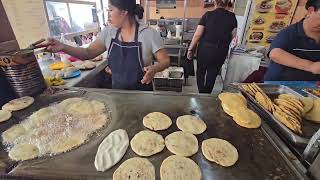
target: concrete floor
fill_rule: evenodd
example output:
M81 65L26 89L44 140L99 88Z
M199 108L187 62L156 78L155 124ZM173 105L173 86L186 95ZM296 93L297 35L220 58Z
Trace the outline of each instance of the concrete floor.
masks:
M183 86L182 92L187 93L198 93L197 83L196 80L196 76L189 76L189 77L185 86ZM218 93L222 91L223 87L223 81L221 76L219 74L216 79L215 85L212 93ZM194 65L196 71L197 65L196 67L196 63L194 60Z
M196 77L194 76L190 76L187 81L187 84L184 86L183 87L182 92L189 93L198 93L198 90L196 81ZM221 77L222 76L218 76L216 79L215 85L212 93L218 93L222 91L223 87L223 81Z

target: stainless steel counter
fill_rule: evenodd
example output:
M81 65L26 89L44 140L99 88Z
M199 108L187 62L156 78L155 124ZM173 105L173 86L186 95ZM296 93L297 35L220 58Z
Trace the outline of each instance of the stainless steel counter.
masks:
M298 179L300 178L296 175L300 173L293 168L288 156L283 156L278 152L280 148L276 148L274 143L266 135L264 131L270 131L270 129L261 128L259 129L247 129L237 126L229 116L224 113L216 96L199 95L172 93L139 92L133 91L116 91L100 89L82 89L86 91L77 91L49 96L43 96L37 97L34 105L26 110L19 112L13 114L13 119L0 127L1 132L12 124L22 120L33 112L54 102L58 102L66 98L79 96L83 96L90 99L96 99L107 104L112 113L112 120L111 124L92 137L89 142L67 153L51 157L32 160L19 163L7 173L10 176L22 176L46 178L91 179L112 179L112 174L121 163L131 157L138 156L129 148L121 162L106 172L96 172L94 165L94 158L99 145L104 138L111 132L120 128L127 130L130 139L140 131L145 129L142 123L142 118L147 114L154 111L159 111L165 113L171 117L174 123L168 130L158 132L164 137L173 132L178 130L175 124L176 117L187 114L196 114L202 118L206 123L209 128L202 134L197 136L200 148L202 140L213 137L220 138L227 140L235 146L239 153L239 160L234 166L226 168L210 162L206 160L199 147L198 153L191 157L201 167L202 175L204 180L220 179L242 179L246 180L253 179ZM148 158L155 166L157 179L159 179L159 168L163 160L172 154L165 148L162 152L153 156ZM3 159L7 159L8 167L12 162L7 157L5 152L1 150L0 154Z

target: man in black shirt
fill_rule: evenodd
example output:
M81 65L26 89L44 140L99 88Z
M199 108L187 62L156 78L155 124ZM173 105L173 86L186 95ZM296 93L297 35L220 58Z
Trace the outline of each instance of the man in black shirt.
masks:
M234 37L236 36L237 28L237 21L234 13L230 12L226 10L229 0L215 0L215 5L216 9L212 11L205 13L201 19L188 50L188 59L192 59L194 53L194 49L199 41L199 45L197 55L197 82L199 93L211 93L213 89L216 77L224 62L228 53L229 45Z

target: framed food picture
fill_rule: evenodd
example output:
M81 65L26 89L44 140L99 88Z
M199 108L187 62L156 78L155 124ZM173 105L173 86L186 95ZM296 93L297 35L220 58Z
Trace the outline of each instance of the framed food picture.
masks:
M249 29L246 34L247 38L247 47L262 46L269 47L273 40L279 32L291 24L292 18L294 13L297 6L298 0L255 0L254 11L251 16Z

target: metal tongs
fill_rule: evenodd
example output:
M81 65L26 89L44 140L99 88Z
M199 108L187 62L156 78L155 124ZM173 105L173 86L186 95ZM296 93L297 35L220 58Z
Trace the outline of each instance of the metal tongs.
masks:
M18 50L12 51L1 52L4 54L13 55L15 55L19 53L24 51L33 50L41 48L45 48L49 46L47 45L38 45L45 41L45 39L41 39L33 43L29 46L26 48Z
M41 48L48 47L48 45L38 45L45 41L46 40L42 38L42 39L39 40L31 44L31 45L24 49L21 49L18 51L17 52L21 51L20 52L22 51L33 50Z

